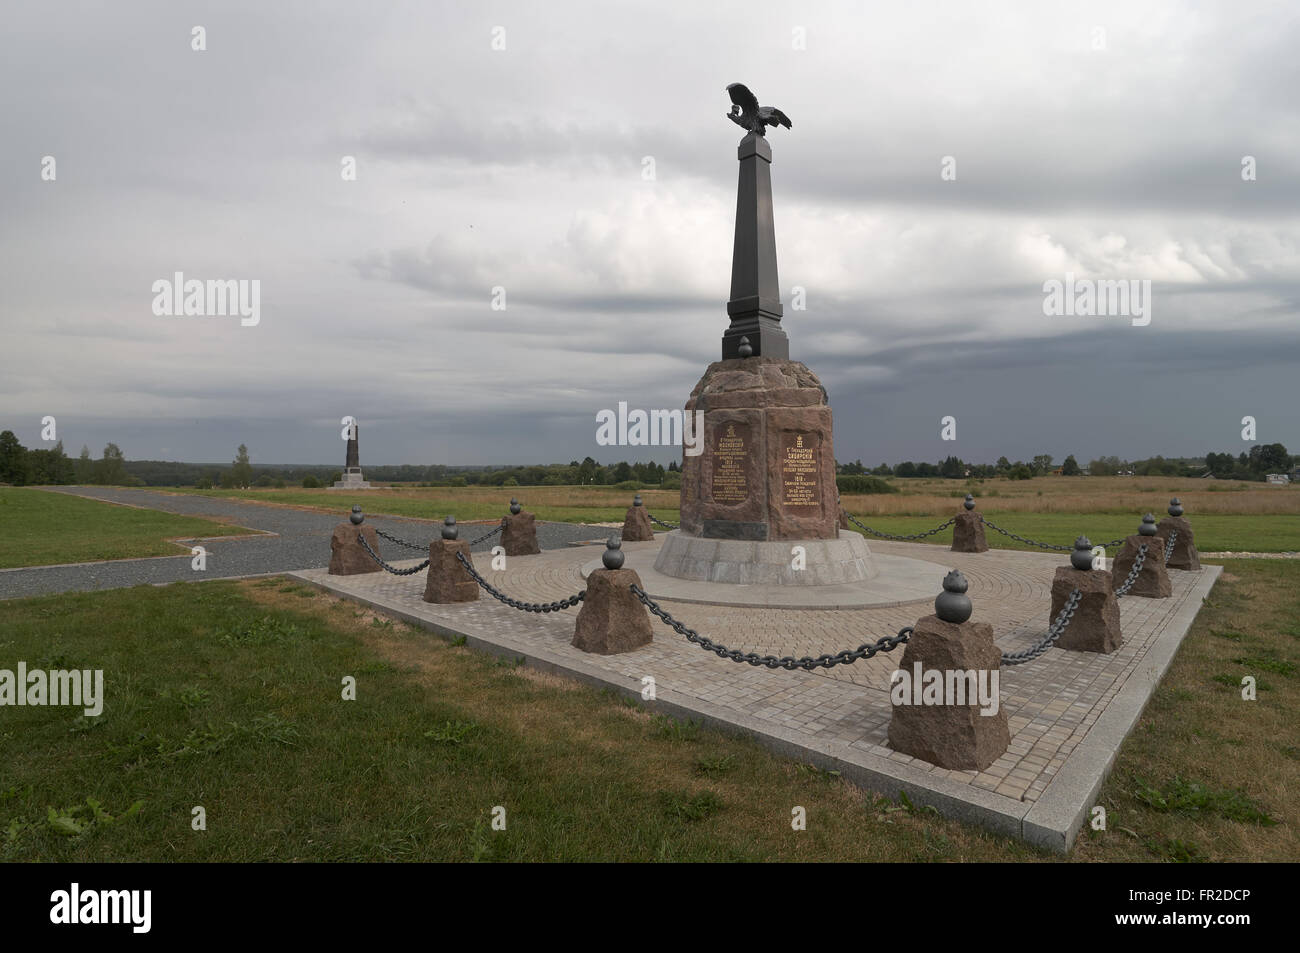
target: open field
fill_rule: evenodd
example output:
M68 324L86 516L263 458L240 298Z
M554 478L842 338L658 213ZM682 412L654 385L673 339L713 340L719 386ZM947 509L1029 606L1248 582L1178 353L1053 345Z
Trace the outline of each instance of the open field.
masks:
M1279 487L1236 481L1202 481L1173 478L1043 477L1028 481L948 481L936 479L890 480L902 490L899 494L844 495L843 506L875 529L901 535L931 528L954 514L966 492L974 493L987 518L1020 535L1064 545L1082 532L1098 543L1136 532L1142 513L1151 511L1160 519L1171 496L1180 497L1195 528L1199 549L1211 552L1288 552L1300 550L1300 487ZM541 519L591 523L621 521L633 495L632 491L589 487L481 487L447 488L396 487L349 493L330 490L163 490L230 497L345 513L358 501L368 513L436 519L452 513L460 520L495 519L505 514L510 496L516 496ZM677 490L641 490L649 512L666 521L677 522L680 496ZM991 531L989 543L995 548L1032 549ZM927 540L945 546L952 542L949 530Z
M668 719L604 693L471 651L279 578L151 587L13 601L0 621L0 667L103 668L107 701L98 720L67 708L0 708L0 857L12 860L932 860L1052 860L1020 842L996 836L849 786L836 777L777 758L753 743ZM1294 860L1298 855L1300 755L1293 727L1300 710L1299 566L1294 562L1232 561L1141 721L1102 794L1109 829L1082 836L1071 860ZM1242 702L1234 684L1247 671L1260 678L1259 702ZM808 831L795 834L788 823L793 805L807 808ZM508 830L492 832L489 812L498 804L507 810ZM207 811L208 831L191 831L191 809L200 804ZM357 678L357 701L339 699L344 675Z
M176 539L244 535L252 530L204 519L180 516L159 511L112 504L37 489L0 487L0 568L182 554L185 550L168 540Z

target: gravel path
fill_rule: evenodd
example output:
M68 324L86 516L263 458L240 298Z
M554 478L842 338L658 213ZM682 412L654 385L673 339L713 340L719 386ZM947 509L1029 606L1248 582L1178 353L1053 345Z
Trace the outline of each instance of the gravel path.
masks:
M276 535L236 537L202 542L207 552L206 572L193 571L190 555L178 549L176 556L0 570L0 600L67 591L99 590L137 585L235 577L327 567L330 554L329 539L339 517L327 514L224 498L166 494L149 490L106 487L66 487L51 491L191 516L221 519ZM602 527L538 521L538 540L543 550L565 547L572 543L603 539L611 532ZM441 522L377 516L372 525L410 542L421 543L437 537ZM382 540L380 554L390 561L411 556L412 551ZM476 539L492 526L488 523L462 523L461 538ZM473 547L475 552L488 550L497 541L495 537Z

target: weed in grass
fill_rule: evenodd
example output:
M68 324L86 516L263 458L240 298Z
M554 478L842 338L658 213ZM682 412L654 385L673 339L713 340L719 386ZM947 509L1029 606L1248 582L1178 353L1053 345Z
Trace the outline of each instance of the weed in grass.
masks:
M458 635L451 638L450 642L451 646L460 647L467 645L467 637L463 635Z
M1226 674L1217 674L1210 679L1215 682L1237 690L1242 688L1242 676ZM1255 687L1259 691L1268 691L1272 690L1272 686L1263 680L1257 678Z
M370 626L371 628L384 629L392 629L393 625L393 620L376 617L371 619Z
M441 727L424 732L424 737L428 738L435 742L454 745L460 745L470 733L477 730L478 726L474 722L446 721Z
M692 742L698 739L700 723L692 719L680 721L669 716L655 713L652 717L652 724L660 736L671 741L677 741Z
M680 821L691 822L702 820L723 809L723 802L714 792L706 790L693 795L680 792L660 791L659 797L666 816Z
M836 770L822 770L814 765L801 763L795 765L796 773L802 777L809 777L825 781L839 779L842 773Z
M1226 631L1212 629L1210 634L1216 637L1225 639L1234 642L1241 642L1244 637L1240 632Z
M916 859L927 860L941 859L951 854L953 847L951 840L943 834L933 832L930 827L923 827L923 836L924 848Z
M70 655L65 648L56 642L51 645L45 654L38 658L33 668L49 670L68 670L82 668L75 656ZM58 638L57 634L54 638Z
M506 668L513 669L523 666L526 662L526 658L522 656L511 657L503 656L496 656L491 660L490 665L497 668Z
M184 707L188 710L192 710L206 704L211 694L207 690L194 686L185 686L174 692L169 689L164 689L158 693L158 697L165 700L175 698Z
M1290 745L1281 746L1279 750L1288 757L1294 760L1300 760L1300 746Z
M1232 659L1233 663L1252 669L1260 670L1289 677L1295 673L1297 668L1295 664L1285 660L1254 657L1241 657Z
M938 811L934 806L930 805L917 806L913 804L905 790L900 790L899 795L899 802L909 815L915 816L924 815L931 815L938 816Z
M734 755L725 755L720 757L710 758L701 758L696 760L693 767L695 774L702 776L710 776L728 773L734 768L736 760Z
M68 729L70 734L85 734L102 727L109 722L105 716L89 717L80 714L73 722L72 726Z
M1277 821L1239 790L1216 790L1176 775L1162 788L1158 788L1139 778L1135 778L1134 798L1160 813L1176 813L1188 815L1216 815L1225 819L1271 827Z
M1194 842L1173 838L1145 838L1143 843L1147 850L1153 855L1175 863L1203 863L1209 860L1208 856Z
M97 830L125 820L137 814L143 806L143 800L137 800L119 815L115 816L106 811L98 800L88 796L84 802L65 808L48 807L43 821L30 821L13 817L3 834L3 842L0 846L0 856L7 857L15 855L41 834L46 833L69 839L79 839Z
M274 713L267 713L256 716L248 726L234 725L234 734L248 736L258 741L265 741L287 746L294 746L298 743L299 733L296 725Z
M250 622L245 622L234 627L226 627L219 631L218 640L223 644L233 646L247 645L260 646L286 644L299 639L304 633L296 624L272 615L264 615Z

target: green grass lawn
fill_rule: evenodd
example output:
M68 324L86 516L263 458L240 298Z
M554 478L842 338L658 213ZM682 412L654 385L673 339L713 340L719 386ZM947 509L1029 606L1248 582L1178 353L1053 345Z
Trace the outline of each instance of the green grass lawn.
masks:
M1015 841L980 830L848 785L836 776L778 758L752 742L668 719L607 693L461 647L278 577L56 595L8 602L0 623L0 668L103 668L107 701L98 720L66 708L0 708L0 858L26 861L457 860L855 860L918 861L1054 859ZM1300 564L1239 561L1215 591L1101 795L1110 815L1108 831L1080 838L1073 860L1227 859L1293 860L1300 855L1295 797L1300 754L1297 745ZM1245 672L1261 673L1260 701L1247 703L1228 684ZM791 808L807 809L808 831L791 831ZM357 678L357 700L341 700L341 679ZM193 807L205 807L208 830L191 830ZM506 808L507 830L492 831L491 811Z
M1197 548L1204 552L1292 552L1300 550L1300 515L1203 514L1190 516ZM1071 544L1082 533L1095 543L1107 542L1137 532L1142 516L1129 514L1000 512L981 507L979 511L1003 529L1021 536L1058 545ZM875 530L900 535L926 531L945 521L946 517L871 515L857 518ZM991 548L1045 551L1019 542L986 527L986 537ZM946 529L921 541L951 547L952 529ZM1165 515L1162 510L1153 514L1159 519ZM877 538L863 533L869 541Z
M543 521L586 523L622 522L635 491L585 487L563 488L450 488L344 492L319 490L201 490L159 486L161 492L241 499L262 503L281 504L346 515L354 503L362 504L367 514L399 516L441 521L448 515L455 515L459 521L498 520L508 513L508 500L520 496L527 510ZM671 502L647 506L657 518L676 523L679 515L677 491L642 491L646 498L671 497ZM539 498L570 499L557 503L537 502Z
M0 568L180 554L185 551L167 539L240 535L253 531L205 519L183 516L91 500L67 494L28 488L0 487Z

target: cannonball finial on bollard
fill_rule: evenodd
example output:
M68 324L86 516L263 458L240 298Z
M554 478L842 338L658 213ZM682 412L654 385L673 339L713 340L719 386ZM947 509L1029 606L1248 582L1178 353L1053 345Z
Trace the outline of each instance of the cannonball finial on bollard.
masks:
M1143 516L1141 525L1138 530L1139 535L1148 537L1157 535L1157 528L1155 519L1152 513L1148 513Z
M1076 540L1070 558L1071 565L1077 570L1089 570L1093 568L1092 544L1086 536L1081 535Z
M513 515L518 515L521 511L521 506L516 498L512 498L510 502L510 513Z
M633 506L638 507L642 506L643 504L642 498L639 493L634 496Z
M741 337L737 351L740 358L747 358L753 356L753 350L748 337Z
M1167 511L1169 515L1176 518L1182 516L1185 511L1177 497L1171 499Z
M958 571L953 569L943 580L943 591L935 600L936 615L943 621L958 624L964 623L971 617L973 610L972 602L966 594L968 587L967 579Z
M362 508L360 504L353 505L349 519L355 525L361 525L364 519Z
M602 563L607 570L617 570L622 568L626 556L621 550L621 539L616 536L610 536L607 541L607 547L602 556Z
M969 493L967 493L963 505L968 512L974 509L976 505L973 495Z
M450 515L445 518L441 533L442 540L456 540L458 537L458 530L455 517Z

